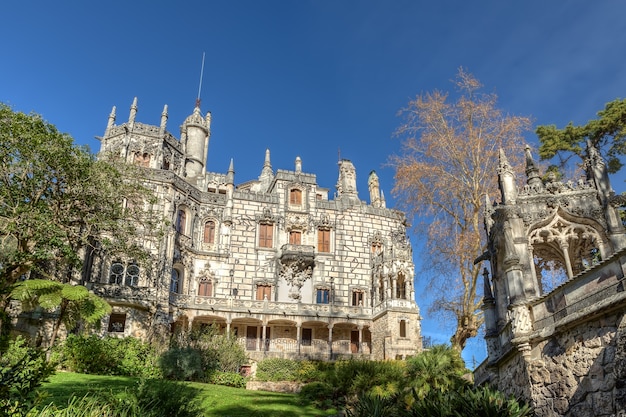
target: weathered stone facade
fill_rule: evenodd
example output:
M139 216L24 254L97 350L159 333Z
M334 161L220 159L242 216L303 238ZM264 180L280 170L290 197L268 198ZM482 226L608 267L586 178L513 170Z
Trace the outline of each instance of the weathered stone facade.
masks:
M114 306L114 312L103 326L110 334L145 336L160 326L192 328L213 322L236 334L253 358L272 356L325 359L354 355L377 359L400 358L415 354L421 350L420 317L413 286L414 268L405 215L399 211L387 208L374 171L369 176L370 205L359 199L356 184L356 170L349 160L340 160L336 196L329 200L329 190L318 185L314 174L303 171L301 158L296 158L293 170L273 170L268 149L258 179L235 185L235 171L232 159L226 173L206 172L206 159L210 135L210 114L202 115L198 105L182 125L180 139L167 132L167 105L162 113L160 126L150 126L135 122L138 102L134 100L128 122L116 126L114 107L101 142L101 153L111 153L144 167L149 178L148 185L157 193L158 203L153 206L171 225L162 240L149 246L158 260L155 265L138 265L131 260L96 252L91 255L87 284Z
M552 177L543 182L527 147L526 186L518 189L513 171L502 153L499 170L501 201L495 205L487 202L485 218L489 249L478 261L489 261L490 272L485 268L484 308L488 357L475 372L476 383L493 383L498 389L529 401L539 416L613 416L626 414L626 317L626 297L624 275L626 268L626 236L618 211L624 200L612 191L604 162L595 149L588 145L588 157L585 163L587 177L576 182L561 182ZM549 278L558 275L563 282L552 288Z

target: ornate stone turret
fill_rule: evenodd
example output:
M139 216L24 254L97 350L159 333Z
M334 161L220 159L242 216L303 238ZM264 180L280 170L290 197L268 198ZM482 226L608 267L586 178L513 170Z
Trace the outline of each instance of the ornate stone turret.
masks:
M198 103L194 109L193 113L186 119L181 127L181 141L183 141L185 148L185 176L190 179L199 179L204 175L210 134L210 113L207 113L205 121L202 116L201 111Z
M113 106L111 112L109 116L107 125L104 136L106 136L105 137L109 135L114 125L116 118L116 106Z
M264 164L260 174L258 178L259 184L254 186L255 191L263 191L263 192L267 191L274 178L274 174L270 160L270 150L266 148L265 155Z
M356 184L356 171L354 166L351 161L344 159L339 162L339 177L336 185L337 191L337 199L347 199L350 201L358 202L358 194Z

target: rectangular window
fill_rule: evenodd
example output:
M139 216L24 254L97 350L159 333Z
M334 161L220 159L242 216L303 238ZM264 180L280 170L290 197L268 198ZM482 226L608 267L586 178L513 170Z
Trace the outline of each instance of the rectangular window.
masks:
M300 245L301 243L301 232L299 231L290 231L289 234L289 243L293 245Z
M290 192L290 204L293 205L301 205L302 201L302 191L298 189L292 189Z
M312 342L312 329L310 328L302 328L301 341L301 345L304 346L311 346Z
M401 320L400 322L399 329L400 337L405 338L407 337L406 326L406 320Z
M215 233L215 222L210 220L205 223L204 228L204 243L210 244L214 243Z
M326 253L330 252L330 230L324 230L320 229L319 231L318 229L318 251L321 252L326 252Z
M183 234L185 233L186 223L186 214L184 210L179 210L177 215L176 230L179 233Z
M317 303L320 304L328 304L329 302L329 295L330 291L327 289L317 289Z
M201 280L199 284L198 291L198 295L201 296L211 297L212 295L212 282L208 280Z
M352 294L352 306L363 306L363 292L361 291L354 291Z
M269 248L273 248L273 224L260 224L259 231L259 247Z
M108 329L109 332L124 332L125 327L126 313L111 313L109 320Z
M271 300L271 286L269 285L258 285L257 287L256 296L256 300L263 300L268 299L266 300Z

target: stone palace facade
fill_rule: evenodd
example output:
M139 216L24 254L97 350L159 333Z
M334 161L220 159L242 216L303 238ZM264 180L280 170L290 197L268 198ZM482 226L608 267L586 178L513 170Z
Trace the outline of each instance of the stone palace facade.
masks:
M178 328L190 329L214 323L237 336L252 358L273 357L325 359L356 356L374 359L405 358L421 351L420 316L414 293L414 267L405 216L402 212L387 208L374 171L368 178L370 204L360 200L357 192L355 166L348 160L340 160L335 198L329 199L329 189L317 185L315 174L302 171L302 162L298 156L292 170L272 169L269 150L259 158L260 174L257 179L236 184L233 160L226 173L209 172L206 165L210 134L211 114L203 115L198 104L181 126L179 139L167 131L167 105L162 113L160 127L136 122L137 102L135 98L127 123L116 124L115 106L109 117L99 152L110 152L145 168L148 186L156 192L158 202L152 208L167 220L166 234L157 242L148 244L158 262L152 266L94 251L88 255L85 284L113 305L113 313L104 321L103 331L109 334L147 338L157 326L173 331Z

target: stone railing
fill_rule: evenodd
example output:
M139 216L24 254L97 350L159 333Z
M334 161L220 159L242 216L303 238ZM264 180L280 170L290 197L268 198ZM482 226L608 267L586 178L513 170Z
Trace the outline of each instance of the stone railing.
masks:
M248 312L252 314L300 315L304 315L326 317L344 317L348 319L352 317L356 318L365 316L368 317L372 315L372 308L357 306L339 306L328 304L314 304L277 302L265 300L243 300L230 297L223 298L209 297L193 295L186 295L171 293L169 298L171 304L181 308L192 308L201 310L224 311L233 311Z
M155 299L157 294L156 288L150 287L139 287L111 284L107 284L90 282L86 285L91 288L96 295L105 298L114 298L118 300L123 300L143 302L149 302Z
M626 297L623 267L626 263L626 256L623 252L590 269L559 286L550 293L530 303L534 320L533 331L543 333L554 331L556 327L563 325L582 316L587 316L598 310L606 308L617 303Z
M415 310L419 309L418 308L416 303L408 299L388 299L375 306L372 313L376 314L379 312L389 309L400 308Z

